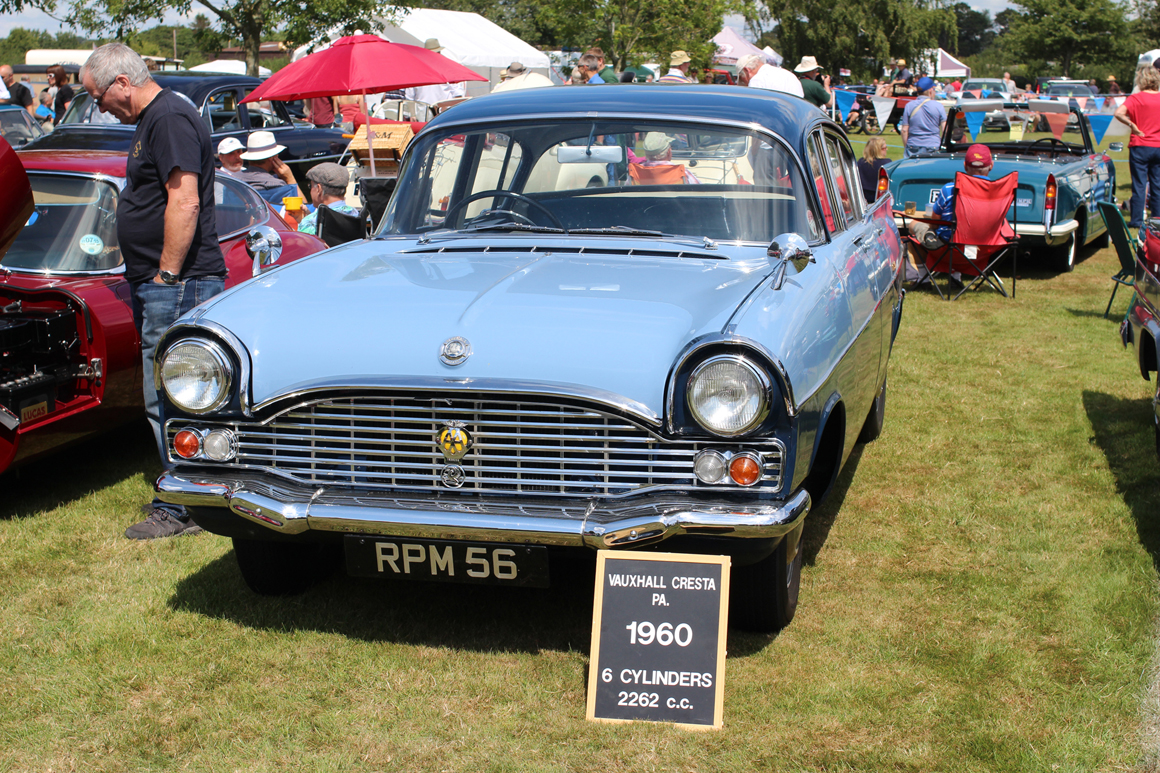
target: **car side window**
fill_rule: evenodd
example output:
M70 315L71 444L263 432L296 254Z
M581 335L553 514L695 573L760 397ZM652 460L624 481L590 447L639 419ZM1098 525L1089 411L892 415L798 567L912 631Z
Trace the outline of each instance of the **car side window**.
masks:
M235 179L220 174L215 177L214 185L216 222L219 239L223 240L234 234L265 222L269 215L265 202L261 198L251 187Z
M855 200L860 197L851 195L851 191L860 191L860 184L856 176L852 178L848 177L849 166L845 161L843 153L837 138L833 135L827 134L825 138L826 157L835 187L840 208L847 224L854 223L860 216L860 211L855 209Z
M246 103L243 108L247 110L251 131L265 130L290 124L279 113L274 103L270 101L260 101L252 103ZM247 97L254 89L249 89L245 93Z
M243 127L236 91L232 87L214 93L206 100L202 109L203 118L212 133L235 131L241 131Z
M828 230L833 233L844 229L844 225L838 222L834 215L834 208L823 171L826 163L823 159L820 138L816 133L810 139L808 146L808 158L810 169L810 175L814 182L821 205L823 218ZM811 225L820 232L817 237L821 238L820 229L814 224L811 217Z

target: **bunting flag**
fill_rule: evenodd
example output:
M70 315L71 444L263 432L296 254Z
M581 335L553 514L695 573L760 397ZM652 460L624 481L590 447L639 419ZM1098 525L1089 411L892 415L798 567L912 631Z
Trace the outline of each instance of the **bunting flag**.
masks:
M1113 119L1110 124L1105 133L1105 137L1113 137L1130 135L1130 129L1128 125L1118 120L1115 120L1113 115Z
M840 90L835 90L834 93L837 105L840 110L843 122L847 120L851 109L856 101L856 95L852 92Z
M1104 105L1105 99L1104 97L1093 97L1092 99L1095 104L1097 110L1102 110Z
M1086 111L1089 103L1089 97L1077 97L1077 100L1080 107L1081 111Z
M1046 119L1055 138L1061 140L1065 129L1067 125L1069 115L1065 113L1046 112L1042 114Z
M981 91L981 98L990 98L994 92L989 90L983 89Z
M885 97L873 96L871 99L880 128L886 126L896 103L896 99Z
M1011 141L1022 141L1024 134L1024 124L1022 121L1014 120L1009 120L1010 136Z
M966 92L971 94L976 98L981 98L981 89L977 89Z
M985 115L982 111L965 112L965 117L968 128L973 139L977 142L982 131L983 124L985 119Z
M1088 117L1097 147L1101 143L1114 117L1106 114L1093 114Z

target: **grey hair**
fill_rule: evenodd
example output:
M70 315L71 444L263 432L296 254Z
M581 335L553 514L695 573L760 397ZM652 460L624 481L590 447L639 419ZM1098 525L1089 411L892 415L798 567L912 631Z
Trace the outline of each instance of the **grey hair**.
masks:
M324 195L333 196L344 197L346 192L345 188L329 186L321 183L318 183L322 188Z
M1147 90L1151 91L1160 88L1160 71L1153 66L1144 65L1137 68L1135 79L1135 85L1141 90Z
M107 89L119 75L125 75L132 86L141 86L151 79L147 64L134 50L121 43L110 43L96 48L81 69L82 81L87 73L92 80L95 88L99 90Z

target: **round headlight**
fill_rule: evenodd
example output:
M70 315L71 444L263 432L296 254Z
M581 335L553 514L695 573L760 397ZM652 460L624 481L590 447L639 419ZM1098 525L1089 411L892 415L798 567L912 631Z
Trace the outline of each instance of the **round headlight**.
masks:
M189 339L177 343L166 352L161 368L161 383L169 399L182 410L193 413L201 413L215 409L228 399L232 378L232 372L228 360L217 346L207 341Z
M694 419L707 430L717 435L734 436L742 434L756 427L767 415L769 407L769 379L763 372L745 359L735 356L717 356L709 359L697 366L690 376L687 388L687 402Z

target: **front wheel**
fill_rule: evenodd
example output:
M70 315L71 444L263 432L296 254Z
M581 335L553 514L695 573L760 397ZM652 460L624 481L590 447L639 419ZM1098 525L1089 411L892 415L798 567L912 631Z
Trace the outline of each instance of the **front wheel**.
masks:
M787 626L793 619L798 602L803 558L800 538L802 529L799 525L797 530L783 538L772 554L754 564L737 568L731 572L730 619L733 626L739 629L765 633L777 632ZM792 544L793 556L788 555Z
M1073 271L1075 266L1077 249L1077 241L1076 234L1074 231L1070 236L1067 242L1062 245L1050 248L1053 263L1056 271L1063 273L1068 273Z
M233 543L236 559L244 581L255 593L265 596L281 596L301 594L330 575L338 565L338 550L332 546L310 543L291 543L275 541L234 538Z

